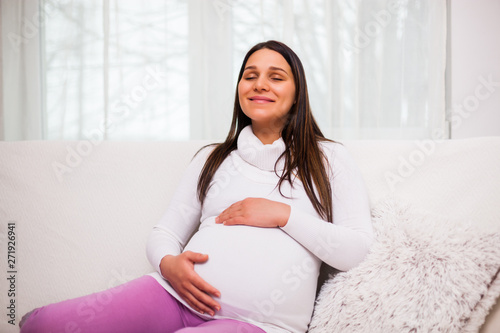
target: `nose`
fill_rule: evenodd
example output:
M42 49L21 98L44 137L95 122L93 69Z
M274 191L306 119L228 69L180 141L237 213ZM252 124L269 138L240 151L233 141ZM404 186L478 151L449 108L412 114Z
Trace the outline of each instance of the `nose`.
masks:
M268 91L269 89L269 87L267 83L265 78L261 77L259 77L255 82L254 86L254 90L257 91Z

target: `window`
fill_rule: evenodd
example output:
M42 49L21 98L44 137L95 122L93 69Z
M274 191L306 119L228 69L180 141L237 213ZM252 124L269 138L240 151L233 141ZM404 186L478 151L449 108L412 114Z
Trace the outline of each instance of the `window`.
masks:
M358 2L347 0L191 0L153 0L141 2L134 0L38 0L27 2L4 2L1 6L4 65L3 70L3 120L6 139L69 139L156 140L223 139L227 133L232 114L237 74L246 50L258 42L270 39L281 40L294 49L305 67L313 112L325 135L333 139L430 138L436 130L445 131L444 85L446 24L446 5L444 1L375 0ZM26 35L26 22L37 21L38 27L29 39ZM18 34L20 42L14 43L7 37ZM14 87L7 92L7 83L19 81Z

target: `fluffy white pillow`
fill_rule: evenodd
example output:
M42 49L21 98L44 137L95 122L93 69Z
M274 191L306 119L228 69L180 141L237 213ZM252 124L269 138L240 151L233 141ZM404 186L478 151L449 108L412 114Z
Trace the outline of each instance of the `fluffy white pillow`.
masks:
M348 272L341 272L332 277L322 286L309 329L309 333L360 332L477 332L500 292L500 235L498 230L489 232L477 230L471 226L461 226L412 212L408 205L398 204L391 198L376 206L372 213L376 239L370 252L362 263Z

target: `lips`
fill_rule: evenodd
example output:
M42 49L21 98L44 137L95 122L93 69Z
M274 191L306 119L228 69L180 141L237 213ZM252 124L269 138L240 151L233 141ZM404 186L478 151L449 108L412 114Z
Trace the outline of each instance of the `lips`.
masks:
M248 99L250 100L257 103L267 103L274 102L274 100L270 98L263 96L253 96Z

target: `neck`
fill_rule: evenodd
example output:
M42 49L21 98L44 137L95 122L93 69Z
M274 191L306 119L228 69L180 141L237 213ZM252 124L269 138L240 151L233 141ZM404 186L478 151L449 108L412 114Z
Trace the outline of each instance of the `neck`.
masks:
M252 123L252 130L255 136L264 144L271 144L277 140L281 137L281 128L277 129L276 127L268 126L259 126L258 124Z

